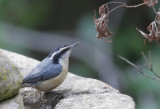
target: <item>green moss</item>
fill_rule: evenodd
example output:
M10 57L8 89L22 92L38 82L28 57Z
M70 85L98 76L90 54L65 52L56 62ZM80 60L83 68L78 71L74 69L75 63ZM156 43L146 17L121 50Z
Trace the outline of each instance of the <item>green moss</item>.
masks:
M7 58L5 56L1 55L0 60L0 84L1 82L0 87L0 101L11 97L17 94L21 86L23 79L23 77L21 73L17 67Z
M3 74L1 77L2 81L7 82L7 78L6 74Z
M7 71L3 69L4 72L8 72Z
M16 82L16 86L18 86L16 88L12 88L13 84L7 84L7 86L3 86L2 90L0 92L0 101L4 99L6 99L11 97L17 94L18 92L20 87L20 83L18 82ZM5 87L5 88L4 89L4 87Z
M12 65L13 68L15 68L15 65Z
M9 83L7 87L11 87L11 85Z

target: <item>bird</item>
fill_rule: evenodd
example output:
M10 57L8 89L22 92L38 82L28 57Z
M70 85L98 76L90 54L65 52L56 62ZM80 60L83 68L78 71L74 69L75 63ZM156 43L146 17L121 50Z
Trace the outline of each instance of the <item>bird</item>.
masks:
M74 47L80 43L78 42L71 45L66 45L60 46L53 50L46 58L42 60L40 64L39 64L25 77L24 77L21 88L27 87L31 87L37 89L42 92L46 92L50 91L55 88L59 86L65 79L68 73L69 60L70 54L73 48Z

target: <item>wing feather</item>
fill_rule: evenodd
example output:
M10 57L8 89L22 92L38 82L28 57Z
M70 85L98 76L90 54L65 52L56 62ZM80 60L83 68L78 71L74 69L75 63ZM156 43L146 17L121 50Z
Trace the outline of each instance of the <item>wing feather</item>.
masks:
M53 64L52 60L51 60L48 58L45 59L34 69L24 78L23 83L31 83L35 82L42 81L52 78L56 77L57 76L61 73L62 69L62 66L58 64L54 65L56 64Z

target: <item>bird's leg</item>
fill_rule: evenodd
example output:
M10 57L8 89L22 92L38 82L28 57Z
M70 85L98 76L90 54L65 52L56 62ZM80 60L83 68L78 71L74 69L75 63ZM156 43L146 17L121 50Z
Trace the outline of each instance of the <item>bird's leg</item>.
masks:
M42 102L44 102L43 98L43 94L42 93L44 92L39 92L40 94L40 98Z

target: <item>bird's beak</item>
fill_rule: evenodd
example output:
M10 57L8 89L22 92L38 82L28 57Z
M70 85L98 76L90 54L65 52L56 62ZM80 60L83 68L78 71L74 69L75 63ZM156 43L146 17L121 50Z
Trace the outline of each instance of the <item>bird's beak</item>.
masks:
M71 48L72 48L79 44L79 42L77 42L73 44L72 43Z

